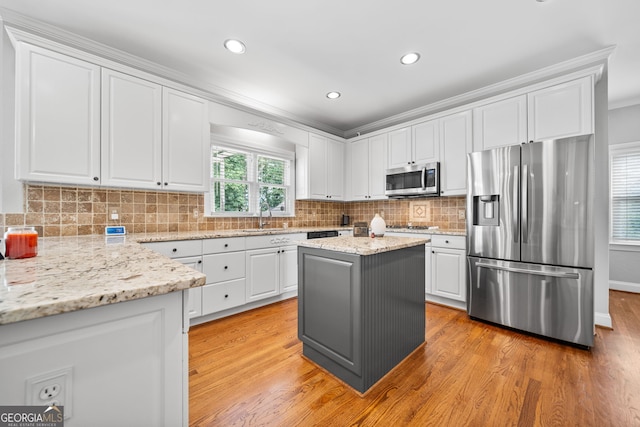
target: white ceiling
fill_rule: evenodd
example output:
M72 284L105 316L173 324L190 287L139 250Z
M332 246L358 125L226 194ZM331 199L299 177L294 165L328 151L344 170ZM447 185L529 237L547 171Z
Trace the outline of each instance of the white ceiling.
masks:
M376 0L231 0L108 0L0 0L0 8L33 18L187 74L194 79L219 88L221 93L233 93L249 105L280 111L297 121L344 136L367 124L611 46L617 46L609 62L609 96L610 108L640 103L640 0L549 0L543 3L532 0L451 0L447 1L409 0L390 1ZM245 55L234 55L223 49L223 41L229 38L242 39L248 47ZM399 57L409 51L421 52L422 59L413 66L400 66ZM324 95L333 89L343 94L339 100L329 100Z

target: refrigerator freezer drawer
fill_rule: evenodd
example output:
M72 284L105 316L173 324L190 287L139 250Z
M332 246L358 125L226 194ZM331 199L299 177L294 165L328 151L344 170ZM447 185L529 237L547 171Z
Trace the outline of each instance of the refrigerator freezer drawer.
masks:
M593 345L594 329L593 274L591 269L568 268L468 257L468 265L469 273L467 277L468 292L467 311L470 316L517 329L589 347Z

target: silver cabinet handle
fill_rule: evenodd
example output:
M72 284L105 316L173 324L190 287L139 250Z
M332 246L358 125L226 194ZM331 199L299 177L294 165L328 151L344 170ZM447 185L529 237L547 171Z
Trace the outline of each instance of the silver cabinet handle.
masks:
M546 271L532 270L524 268L512 267L501 266L487 263L477 262L475 265L479 267L510 272L518 273L522 273L535 275L542 276L563 278L572 279L580 279L580 273L560 272Z

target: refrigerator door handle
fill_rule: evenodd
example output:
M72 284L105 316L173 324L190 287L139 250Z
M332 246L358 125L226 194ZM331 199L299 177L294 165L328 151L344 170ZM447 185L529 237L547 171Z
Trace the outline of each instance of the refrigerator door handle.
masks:
M522 207L521 218L522 226L522 243L528 243L528 165L523 163L522 168L522 199L521 203Z
M566 272L548 271L532 270L524 268L510 267L491 264L487 263L477 262L475 266L498 270L510 272L530 274L535 275L542 276L563 278L570 279L580 279L580 273Z
M512 233L514 237L514 242L517 243L519 242L518 224L518 203L519 170L519 166L515 164L514 169L513 197L512 208Z

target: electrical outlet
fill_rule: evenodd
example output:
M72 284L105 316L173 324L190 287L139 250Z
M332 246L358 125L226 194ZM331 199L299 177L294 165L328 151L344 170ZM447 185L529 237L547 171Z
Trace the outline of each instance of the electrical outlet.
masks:
M464 219L466 218L466 214L465 210L458 210L458 219Z
M31 377L26 380L26 404L31 405L64 406L64 411L65 419L71 418L72 412L72 368L68 367Z
M197 208L196 207L193 211L193 216L194 218L198 218L199 216L199 212Z
M111 214L110 216L111 220L118 220L119 218L119 213L118 209L114 208L111 209Z

